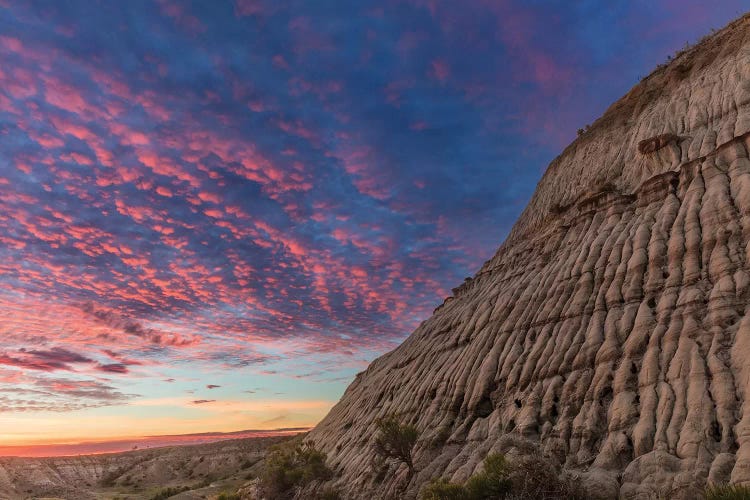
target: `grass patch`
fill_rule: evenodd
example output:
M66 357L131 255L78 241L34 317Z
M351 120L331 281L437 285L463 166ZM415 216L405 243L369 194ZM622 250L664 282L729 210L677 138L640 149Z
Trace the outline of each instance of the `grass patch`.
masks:
M584 500L589 498L577 482L560 476L560 472L537 456L524 457L514 464L510 465L502 454L490 454L485 459L482 471L473 475L463 484L453 483L444 478L435 479L423 488L420 496L421 500L497 500L501 499L526 500Z
M241 500L241 496L239 494L235 493L221 493L217 498L217 500Z
M712 486L706 489L705 494L706 500L750 500L750 487L743 485L722 485Z

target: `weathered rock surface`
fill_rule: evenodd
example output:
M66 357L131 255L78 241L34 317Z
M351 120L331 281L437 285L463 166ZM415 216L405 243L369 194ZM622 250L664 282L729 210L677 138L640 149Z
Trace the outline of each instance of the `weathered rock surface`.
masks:
M615 104L549 166L533 197L500 250L398 348L378 359L350 385L342 399L310 435L328 454L347 498L415 497L421 484L433 477L467 478L491 450L509 450L532 444L582 477L603 497L643 498L653 494L691 498L708 482L750 482L750 27L750 16L743 17L653 73ZM375 483L370 444L376 433L376 418L393 413L419 428L422 436L415 448L416 475L402 493L403 468Z

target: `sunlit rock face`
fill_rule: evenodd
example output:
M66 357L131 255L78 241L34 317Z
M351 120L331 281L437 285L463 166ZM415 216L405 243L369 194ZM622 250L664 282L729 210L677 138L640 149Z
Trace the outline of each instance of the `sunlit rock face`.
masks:
M750 482L750 68L750 17L745 16L660 68L620 99L550 165L528 206L497 253L398 348L380 358L356 378L337 405L310 435L327 453L340 474L338 483L351 498L384 498L404 487L405 468L393 469L377 483L370 450L378 417L393 413L418 427L422 435L414 450L417 473L400 497L413 499L424 482L439 475L461 481L477 469L488 452L517 449L524 443L533 445L578 475L602 497L640 498L656 492L671 498L690 498L708 482Z

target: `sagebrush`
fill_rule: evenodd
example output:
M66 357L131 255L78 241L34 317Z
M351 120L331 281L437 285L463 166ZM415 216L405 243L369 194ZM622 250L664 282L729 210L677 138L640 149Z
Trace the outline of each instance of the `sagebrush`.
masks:
M551 500L583 500L589 498L578 482L563 475L560 471L538 456L534 455L522 457L511 465L502 454L494 453L487 456L484 461L482 471L473 475L463 484L453 483L444 478L435 479L423 488L421 494L422 500Z
M332 472L326 463L327 455L316 448L313 442L307 441L301 443L295 442L281 444L270 448L265 461L264 467L259 479L259 487L264 497L276 500L292 499L298 491L314 481L324 482L332 478Z

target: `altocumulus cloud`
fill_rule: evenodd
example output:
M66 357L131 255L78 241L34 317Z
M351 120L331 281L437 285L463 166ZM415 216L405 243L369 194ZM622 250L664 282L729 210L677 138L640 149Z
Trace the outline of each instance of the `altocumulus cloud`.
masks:
M545 165L578 129L675 48L733 17L741 3L614 1L607 5L464 1L459 10L452 1L288 2L245 0L218 2L111 2L95 6L86 0L60 3L1 0L0 13L0 384L18 389L3 394L0 405L4 411L65 410L124 403L134 397L120 388L139 381L187 383L186 370L203 379L221 374L290 377L296 383L341 386L373 356L395 346L464 278L489 258L528 199ZM223 378L205 387L231 389Z

